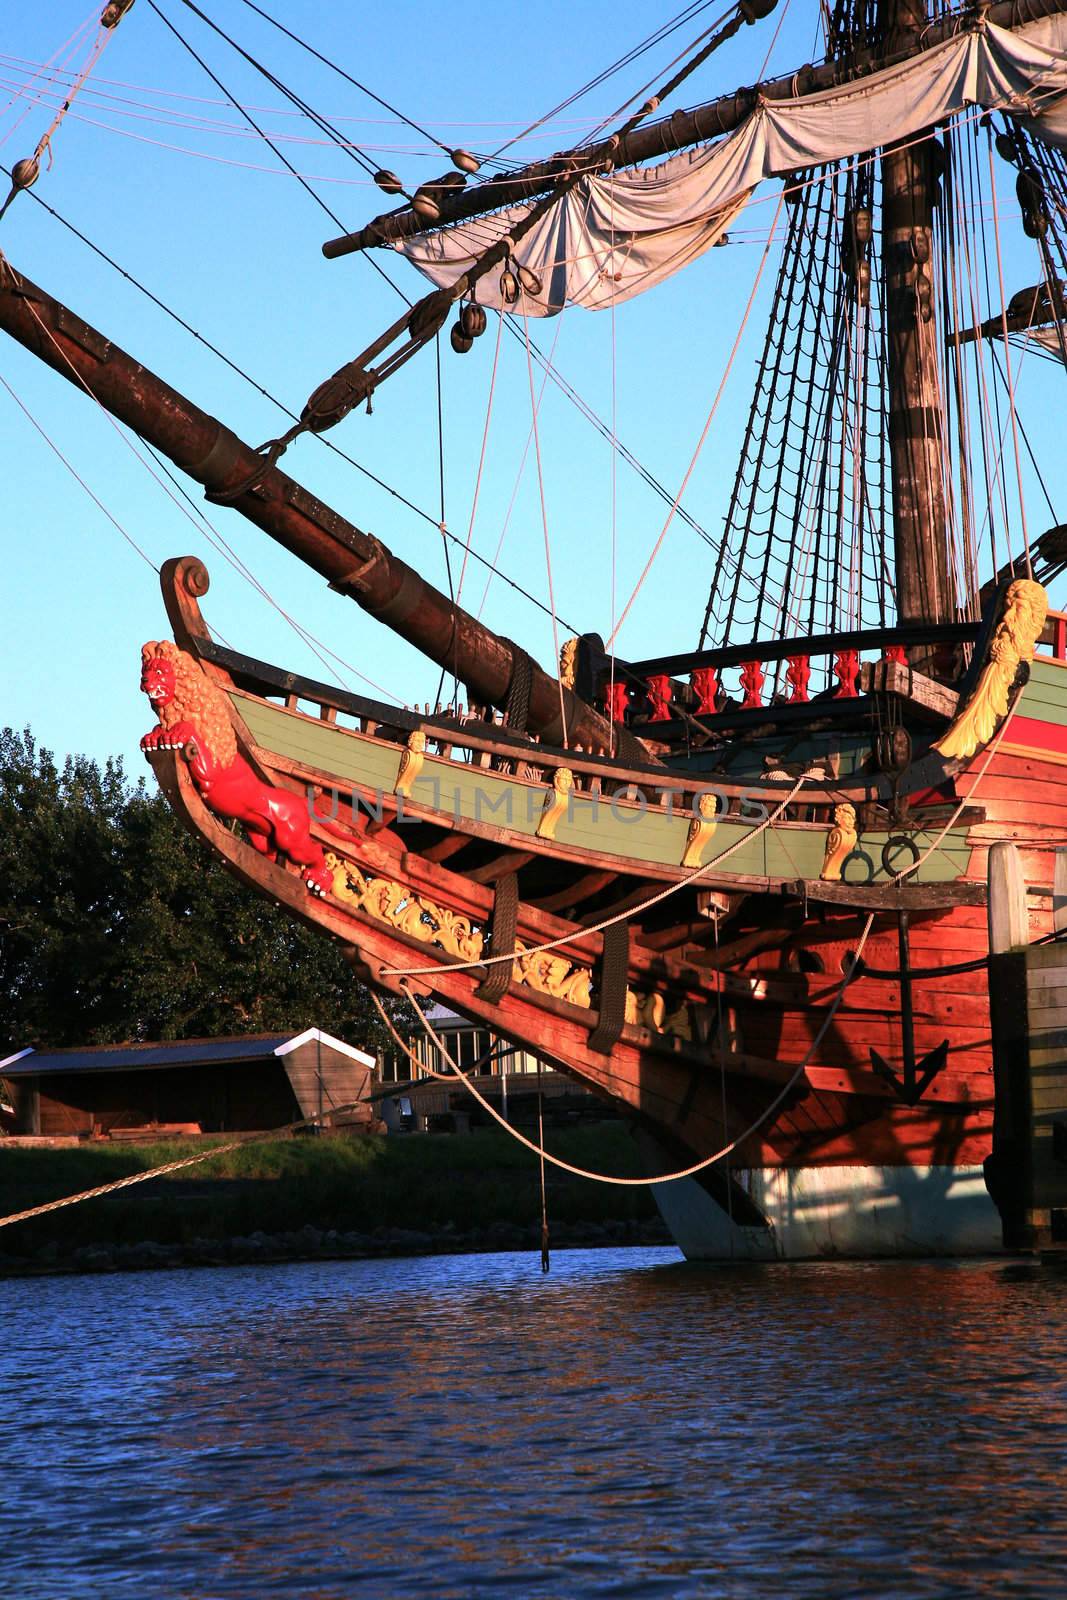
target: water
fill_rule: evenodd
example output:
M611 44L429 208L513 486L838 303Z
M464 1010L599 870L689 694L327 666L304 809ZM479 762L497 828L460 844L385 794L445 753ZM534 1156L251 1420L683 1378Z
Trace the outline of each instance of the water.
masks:
M547 1279L529 1254L372 1261L12 1281L0 1285L5 1412L0 1425L0 1595L17 1600L263 1597L625 1597L1063 1596L1067 1522L1062 1476L1067 1455L1067 1278L1034 1266L991 1262L700 1269L681 1265L673 1249L557 1252Z

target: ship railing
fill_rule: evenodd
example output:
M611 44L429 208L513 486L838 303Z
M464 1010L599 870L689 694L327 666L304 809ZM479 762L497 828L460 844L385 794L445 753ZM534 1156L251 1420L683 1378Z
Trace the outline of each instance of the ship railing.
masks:
M1037 646L1037 654L1060 661L1067 661L1067 614L1050 611Z
M600 701L610 720L641 726L657 723L657 735L669 741L685 734L695 723L713 733L756 726L770 718L783 723L811 719L814 701L821 715L838 716L856 713L858 704L878 683L872 669L880 663L898 664L944 684L960 676L984 627L978 622L910 625L740 644L617 664L614 678L601 674Z
M403 745L415 731L426 735L428 755L483 768L535 784L551 785L556 772L564 767L570 772L575 793L646 811L693 815L702 794L715 792L718 817L751 821L761 793L766 805L775 806L795 781L797 773L769 773L765 779L743 783L671 770L651 758L647 765L609 755L543 744L536 735L520 734L495 718L500 714L474 707L459 713L402 708L288 672L205 639L197 642L200 657L226 670L238 690L342 729ZM814 773L813 781L781 819L800 822L829 822L838 792L820 795Z

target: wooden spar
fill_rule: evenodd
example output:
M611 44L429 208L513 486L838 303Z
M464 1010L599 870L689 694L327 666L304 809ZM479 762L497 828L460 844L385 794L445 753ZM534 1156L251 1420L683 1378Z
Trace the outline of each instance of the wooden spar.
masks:
M549 192L578 160L586 173L602 173L652 160L717 137L736 128L764 100L786 100L826 90L932 48L959 33L964 18L956 10L943 20L933 21L896 53L886 55L881 48L860 50L846 59L830 61L741 89L688 111L677 111L668 118L643 124L622 137L614 136L582 149L564 151L501 179L495 177L442 201L439 220L429 227L408 207L377 217L359 231L327 241L321 248L325 257L334 258L371 247L390 244L507 207L525 203ZM1004 0L980 9L985 22L1011 29L1067 10L1067 0Z
M933 200L937 182L933 164L941 149L932 139L888 149L882 160L882 261L887 338L888 424L892 484L897 613L902 624L953 620L956 614L956 598L948 564L946 507L943 474L943 406L940 392L933 253ZM881 0L881 24L888 54L917 39L927 25L926 0Z
M464 683L474 701L503 708L518 661L518 651L433 587L375 537L352 524L250 448L216 418L196 406L56 300L14 270L0 256L0 327L71 383L87 390L103 407L205 487L209 498L223 499L367 611ZM533 661L527 726L553 744L581 744L585 749L605 753L611 749L611 728L590 705L563 688L567 738L561 723L561 685Z

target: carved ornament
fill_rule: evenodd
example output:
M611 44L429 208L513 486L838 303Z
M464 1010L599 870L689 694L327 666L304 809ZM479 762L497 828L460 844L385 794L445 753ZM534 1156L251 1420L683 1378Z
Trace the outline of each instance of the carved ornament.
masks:
M1036 643L1043 628L1048 608L1047 594L1042 585L1031 579L1020 579L1013 582L1007 591L1003 616L994 633L990 648L990 657L980 676L977 688L959 713L946 733L933 747L945 756L967 759L991 738L997 725L1007 712L1010 692L1020 663L1032 661Z
M328 852L324 860L333 878L332 894L344 903L425 943L435 945L459 961L480 961L485 943L484 932L467 918L429 900L393 880L368 876L352 863ZM520 941L516 941L513 982L587 1010L592 1007L592 972L555 951L531 951ZM692 1038L688 1008L684 1003L668 1015L663 995L656 991L646 994L627 990L625 1021L688 1040Z
M311 894L324 895L332 884L321 846L312 836L306 798L263 780L238 748L225 694L192 655L168 640L149 642L143 646L141 685L158 717L158 724L140 742L146 757L158 750L177 750L188 764L190 775L205 805L216 815L240 823L251 846L263 856L281 855L302 869L305 884Z
M552 788L545 796L544 806L536 828L537 837L547 840L555 840L557 824L567 809L574 786L574 776L568 768L558 768L554 774Z
M409 799L412 786L419 776L425 760L426 742L426 734L420 730L415 730L409 735L406 746L401 756L394 792L398 796Z
M835 806L832 825L828 831L823 864L820 876L822 880L837 881L841 879L843 863L856 847L858 836L856 810L852 804L843 803Z
M717 825L717 795L710 793L700 794L697 802L696 813L689 825L686 844L680 865L687 869L695 869L701 865L704 848L713 836Z

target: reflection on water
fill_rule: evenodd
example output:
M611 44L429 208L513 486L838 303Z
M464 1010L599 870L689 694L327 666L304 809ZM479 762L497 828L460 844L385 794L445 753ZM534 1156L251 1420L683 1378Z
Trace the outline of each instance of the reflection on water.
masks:
M1001 1263L849 1264L703 1269L681 1266L672 1250L558 1253L546 1279L532 1256L448 1257L0 1283L4 1327L0 1594L30 1600L76 1597L258 1597L585 1596L1062 1596L1067 1545L1062 1473L1067 1452L1067 1279L1046 1269Z

